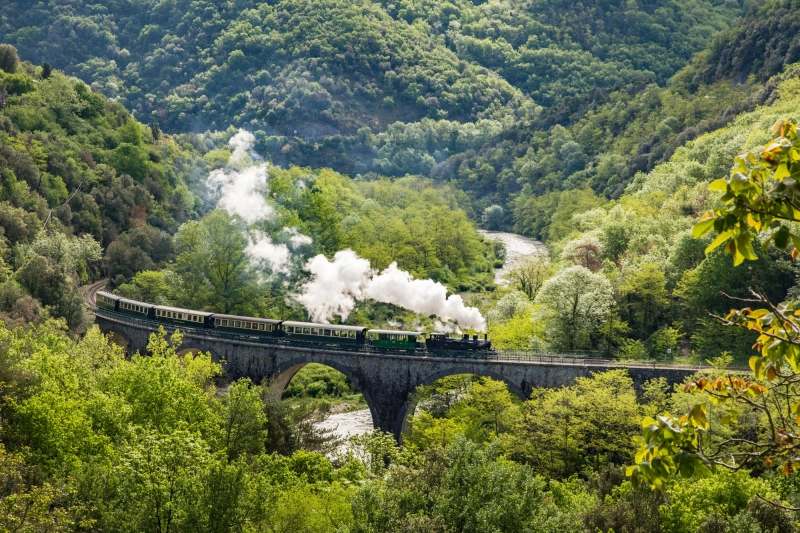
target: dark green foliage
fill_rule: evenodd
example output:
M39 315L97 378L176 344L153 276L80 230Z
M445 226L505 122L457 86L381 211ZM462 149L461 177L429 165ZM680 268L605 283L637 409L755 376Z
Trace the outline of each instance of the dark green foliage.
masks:
M716 80L729 77L743 83L751 74L763 82L782 70L784 65L794 63L800 60L800 4L795 0L768 1L752 9L742 21L729 30L724 32L715 40L710 56L702 67L698 69L693 79L694 83L709 83Z
M638 95L647 87L664 84L693 54L706 48L715 33L727 28L752 5L751 0L722 3L701 0L655 4L645 1L550 2L513 0L501 9L471 1L394 3L287 0L265 3L246 1L223 4L200 0L175 4L124 1L111 12L90 3L52 0L34 7L25 2L10 2L1 31L27 55L46 54L52 61L129 106L141 121L157 120L168 131L222 129L232 124L253 130L257 139L256 150L280 165L325 166L353 176L371 171L390 176L420 174L455 183L469 194L476 214L496 203L511 212L509 201L514 195L591 186L597 192L616 197L635 174L668 157L677 146L731 119L742 96L736 95L684 115L662 113L651 89L641 105ZM124 146L114 161L115 167L139 180L143 174L142 158ZM651 114L644 129L634 114ZM626 142L611 146L614 136L624 135Z
M0 44L0 69L10 74L16 74L20 62L16 47L9 44Z

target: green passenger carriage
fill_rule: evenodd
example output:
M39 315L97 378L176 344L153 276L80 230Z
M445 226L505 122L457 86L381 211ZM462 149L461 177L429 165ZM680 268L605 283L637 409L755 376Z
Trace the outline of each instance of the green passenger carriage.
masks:
M153 312L155 306L144 302L123 298L119 298L118 303L118 312L129 315L135 316L139 318L149 319L153 319L155 316Z
M218 314L214 314L212 318L212 324L215 330L225 331L235 333L249 335L275 337L281 335L281 320L276 320L230 315Z
M113 311L118 311L117 307L120 297L108 292L102 291L98 291L95 296L96 296L96 305L101 308L106 309Z
M195 327L208 327L210 323L210 319L212 313L165 306L154 306L154 319L170 323Z
M409 331L377 330L367 330L367 337L368 344L373 347L380 348L400 350L415 350L418 348L417 343L418 338L423 335L422 333Z
M337 325L300 322L284 321L282 324L284 334L288 339L330 344L365 345L365 334L368 328L360 326Z

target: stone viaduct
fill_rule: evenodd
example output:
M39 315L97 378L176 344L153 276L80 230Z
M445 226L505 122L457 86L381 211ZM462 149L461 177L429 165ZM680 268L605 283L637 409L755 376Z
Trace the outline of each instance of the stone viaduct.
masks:
M375 427L393 434L401 440L407 418L414 408L412 394L418 386L430 384L443 377L455 374L471 374L490 377L505 382L511 392L525 400L536 387L559 387L570 384L577 378L591 373L621 367L613 362L576 359L522 359L516 358L474 359L345 351L329 348L257 343L251 340L194 332L190 329L185 331L181 352L196 351L209 352L215 360L221 362L229 380L247 377L257 383L265 379L273 380L283 390L292 378L304 365L314 362L332 367L347 376L364 396L370 410ZM154 324L99 311L95 317L99 328L125 346L129 353L146 353L149 336L155 329ZM660 366L639 364L626 366L637 388L647 380L656 377L665 377L669 383L682 382L686 376L695 372L697 368ZM169 333L175 328L166 328Z

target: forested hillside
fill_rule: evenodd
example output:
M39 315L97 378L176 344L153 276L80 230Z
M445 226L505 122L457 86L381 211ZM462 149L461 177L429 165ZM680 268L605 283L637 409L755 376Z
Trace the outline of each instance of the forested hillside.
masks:
M650 168L692 134L678 135L721 112L702 95L678 93L675 108L692 107L689 117L674 109L645 121L651 129L662 123L660 138L642 144L641 124L626 136L632 146L610 147L609 138L625 133L634 114L620 110L635 106L644 113L659 100L655 86L661 86L695 54L708 46L716 33L731 26L754 2L596 2L494 1L478 4L463 0L451 2L239 2L124 2L100 4L85 2L9 3L0 19L0 32L30 60L51 63L126 105L142 123L156 120L167 131L204 131L244 125L257 135L257 150L277 163L331 167L352 176L369 172L392 176L420 174L442 181L453 181L470 195L476 213L496 203L506 208L506 225L513 224L511 198L517 194L591 186L600 193L616 196L636 171ZM582 116L598 107L603 123L573 127ZM743 89L714 88L741 100ZM605 152L635 157L625 164ZM652 85L645 102L638 101L643 89Z
M800 171L800 0L487 0L312 1L308 0L51 0L4 2L0 8L0 514L0 532L518 533L797 533L800 498L796 477L799 430ZM704 367L672 388L663 377L635 384L624 368L587 375L560 389L537 388L520 400L501 382L473 375L447 376L415 391L402 445L378 431L339 442L318 423L348 402L363 409L357 383L323 365L309 365L283 390L268 382L231 381L210 354L181 353L182 335L153 334L147 355L126 354L94 328L84 302L84 285L102 278L120 296L217 312L421 330L487 327L494 347L565 356L584 351L653 368L672 363ZM505 250L479 233L478 226L540 238L548 250L510 267L504 285L494 281ZM402 305L432 295L478 314L471 323ZM365 290L381 277L385 294Z

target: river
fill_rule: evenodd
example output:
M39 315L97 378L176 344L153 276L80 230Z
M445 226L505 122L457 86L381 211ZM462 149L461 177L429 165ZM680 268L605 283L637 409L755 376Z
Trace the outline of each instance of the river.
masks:
M499 241L504 244L506 251L506 259L503 267L495 270L495 281L499 284L504 284L503 276L516 264L527 257L544 253L547 253L545 245L539 241L531 238L512 233L481 230L478 232L483 235L486 239Z
M373 430L373 422L369 409L331 414L325 421L319 425L323 428L333 430L333 434L338 437L344 439L351 435L356 435L366 433Z

